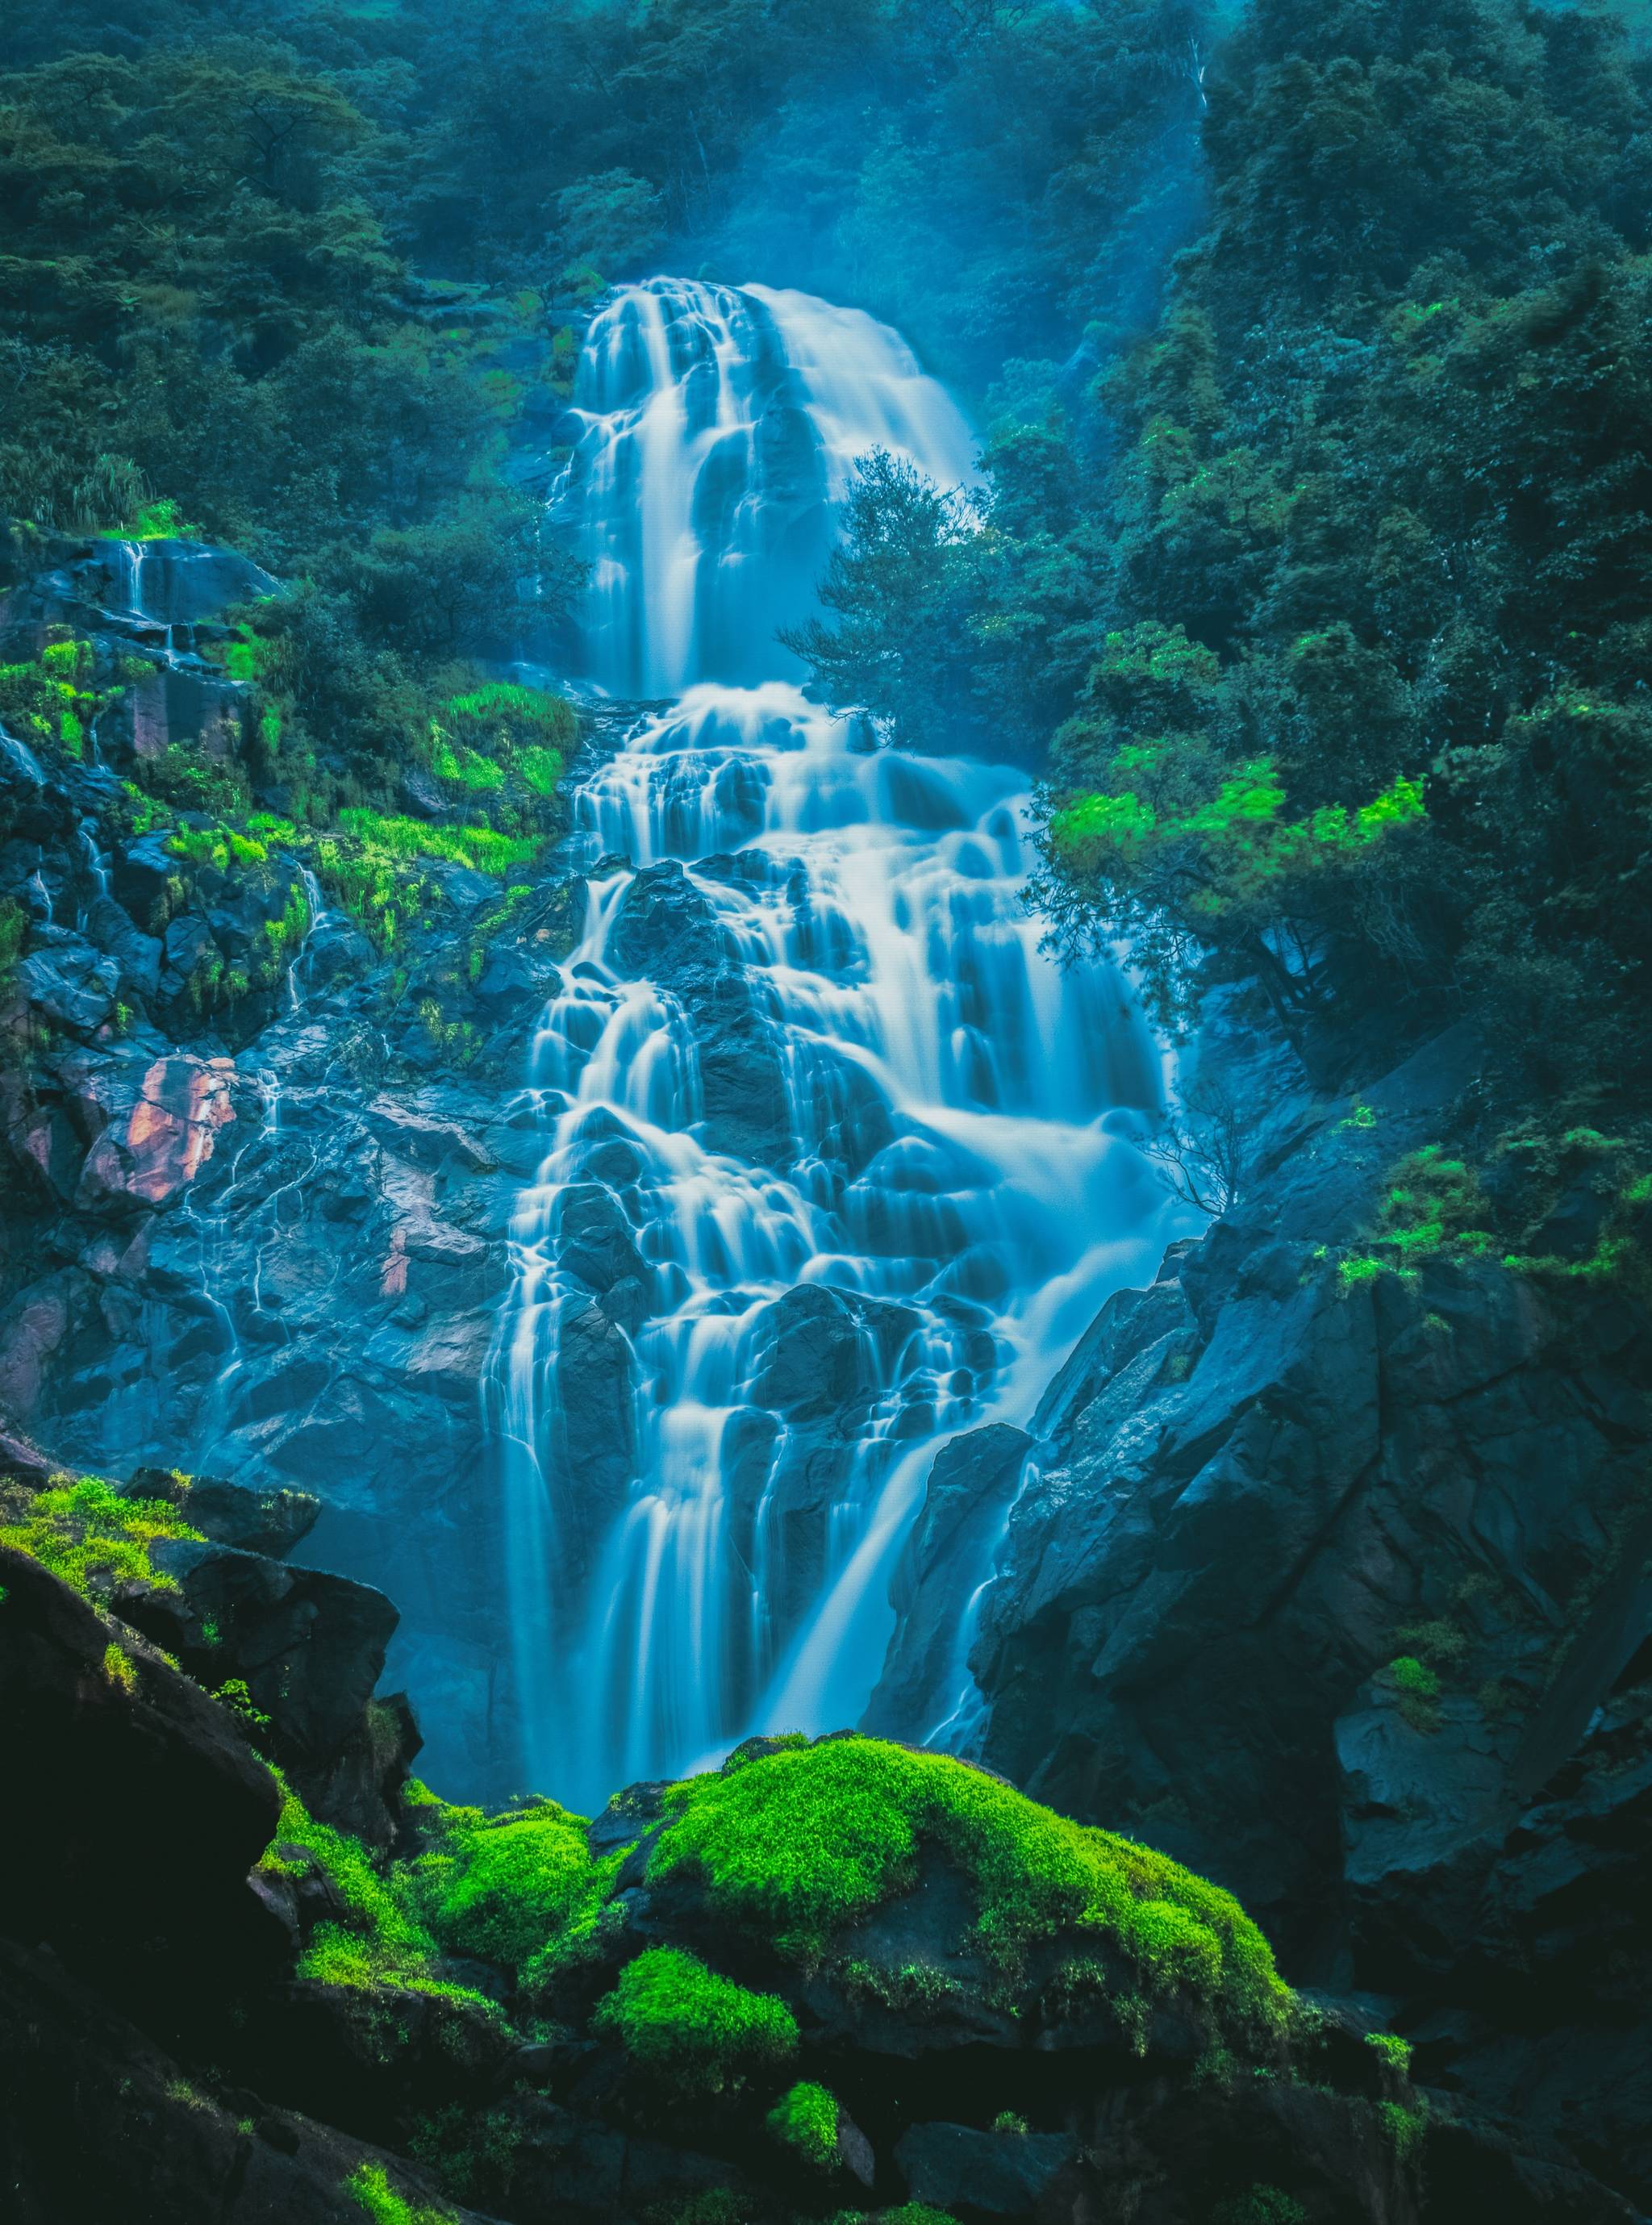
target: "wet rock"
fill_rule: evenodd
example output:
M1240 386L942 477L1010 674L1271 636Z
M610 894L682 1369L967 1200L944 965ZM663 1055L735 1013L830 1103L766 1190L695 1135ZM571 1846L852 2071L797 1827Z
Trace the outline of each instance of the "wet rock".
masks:
M764 1309L749 1392L756 1403L798 1423L815 1422L870 1398L889 1378L893 1361L917 1325L915 1316L901 1306L818 1284L795 1286ZM845 1424L852 1427L853 1417L842 1414Z
M714 908L674 859L639 871L625 893L609 937L608 959L621 973L649 979L679 998L693 1027L701 1083L705 1135L708 1148L750 1161L778 1165L789 1154L789 1116L781 1055L750 979L731 954Z
M123 1121L104 1128L85 1161L77 1201L88 1209L159 1205L193 1182L214 1151L221 1131L237 1118L236 1070L230 1061L180 1054L154 1062L143 1074L136 1100Z
M573 1298L562 1312L557 1364L559 1437L557 1470L565 1479L573 1518L589 1553L622 1504L635 1469L634 1424L631 1349L624 1334L595 1302Z
M120 986L123 994L142 999L153 998L158 992L163 948L157 937L142 933L123 907L111 897L99 895L92 903L86 915L86 935L93 944L117 961L120 970Z
M84 1038L93 1035L112 1017L121 979L121 965L79 937L66 936L53 947L34 951L17 968L18 984L29 1004L50 1021Z
M1065 2134L983 2132L957 2124L933 2123L915 2126L902 2136L894 2155L912 2198L965 2219L978 2217L1026 2217L1040 2214L1062 2177L1077 2179L1078 2142Z
M947 1683L957 1669L952 1652L960 1598L967 1598L990 1573L990 1556L1034 1442L1025 1432L1005 1424L994 1423L948 1441L934 1457L922 1506L891 1580L890 1598L896 1626L864 1727L885 1732L934 1722L955 1703Z

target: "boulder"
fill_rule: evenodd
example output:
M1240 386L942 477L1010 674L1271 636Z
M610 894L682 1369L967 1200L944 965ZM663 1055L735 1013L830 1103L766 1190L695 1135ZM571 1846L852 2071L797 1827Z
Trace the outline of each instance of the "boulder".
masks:
M1056 2184L1064 2177L1078 2181L1079 2143L1068 2135L1024 2131L983 2131L956 2124L928 2123L913 2126L897 2142L894 2157L913 2199L965 2219L1055 2215Z
M66 935L46 948L35 949L17 967L18 984L29 1004L52 1023L82 1038L92 1036L112 1017L123 973L118 960L101 953L80 937Z
M247 1873L274 1832L281 1800L273 1778L240 1736L231 1716L131 1630L113 1622L26 1555L0 1547L0 1778L6 1784L8 1819L0 1842L0 1923L24 1925L28 1943L47 1939L76 1970L93 1975L114 1996L184 2010L234 1967L253 1980L284 1951L284 1940L247 1886Z
M473 2215L446 2201L420 2167L198 2073L193 2078L147 2035L46 1954L0 1937L0 2173L10 2225L358 2225L368 2213L348 2182L376 2165L399 2198L463 2225Z

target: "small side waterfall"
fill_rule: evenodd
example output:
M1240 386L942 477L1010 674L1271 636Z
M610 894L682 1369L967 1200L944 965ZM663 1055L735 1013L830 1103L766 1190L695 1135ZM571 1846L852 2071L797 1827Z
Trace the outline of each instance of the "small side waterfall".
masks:
M1130 1138L1159 1099L1161 1060L1124 980L1106 967L1059 972L1023 909L1022 778L979 762L906 758L775 675L773 618L802 609L852 457L882 443L956 484L970 462L962 418L884 327L803 297L658 282L624 291L594 324L579 389L591 414L560 502L594 561L586 666L608 688L672 694L578 790L575 829L591 872L585 935L537 1030L528 1085L546 1152L512 1225L515 1279L485 1387L501 1457L509 1616L529 1774L565 1798L592 1803L630 1778L681 1772L756 1727L826 1728L858 1719L877 1681L892 1623L888 1583L940 1439L989 1415L1021 1417L1108 1290L1151 1275L1174 1209Z

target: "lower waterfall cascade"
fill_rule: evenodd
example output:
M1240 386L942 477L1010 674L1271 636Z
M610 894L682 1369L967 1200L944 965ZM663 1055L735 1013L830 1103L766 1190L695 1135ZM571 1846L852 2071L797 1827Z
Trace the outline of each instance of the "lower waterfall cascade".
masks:
M887 446L957 485L971 467L963 420L886 327L804 298L660 279L623 292L593 324L578 394L590 406L559 503L593 561L587 669L661 690L573 795L573 846L589 889L583 935L535 1033L520 1115L541 1128L546 1155L511 1224L512 1283L483 1387L499 1464L511 1663L529 1778L587 1805L630 1780L681 1774L757 1729L823 1730L855 1722L873 1693L893 1623L889 1583L940 1442L986 1419L1025 1419L1051 1372L1111 1290L1147 1278L1187 1218L1136 1145L1162 1102L1163 1061L1122 973L1104 964L1060 969L1023 904L1025 776L978 761L908 757L882 746L862 717L816 705L788 677L750 675L784 662L762 625L790 597L759 460L808 428L815 488L839 496L852 454ZM962 1684L939 1723L903 1727L955 1742L971 1716ZM988 1573L960 1574L959 1631Z

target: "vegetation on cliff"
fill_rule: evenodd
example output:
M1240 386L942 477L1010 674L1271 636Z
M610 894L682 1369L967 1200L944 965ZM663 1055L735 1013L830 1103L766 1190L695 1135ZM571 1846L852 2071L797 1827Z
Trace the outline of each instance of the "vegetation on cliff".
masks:
M987 443L988 491L969 516L883 460L867 469L827 590L835 620L807 644L831 683L870 702L921 746L959 728L1012 738L1048 778L1040 901L1064 948L1128 934L1161 1011L1185 1015L1212 975L1259 979L1298 1041L1320 1043L1348 1016L1384 1012L1401 1033L1466 1014L1490 1034L1503 1106L1547 1101L1556 1129L1636 1122L1652 1078L1646 922L1652 917L1643 593L1647 568L1646 72L1608 10L1516 9L1490 0L1388 8L1260 0L1222 46L1207 79L1209 211L1155 324L1086 392L1048 377L1024 377Z

